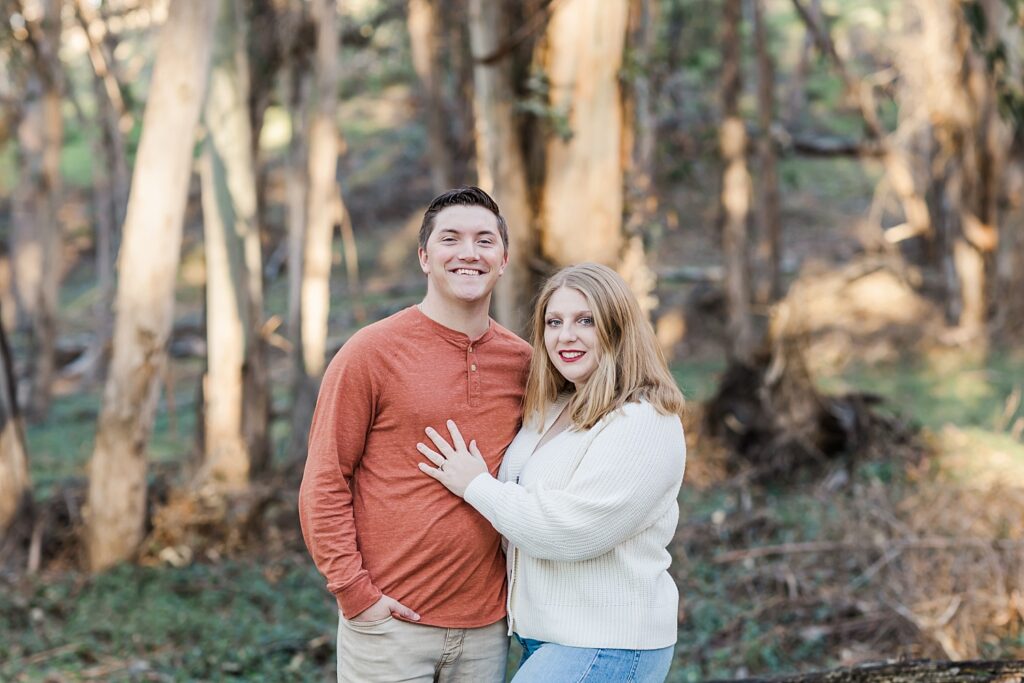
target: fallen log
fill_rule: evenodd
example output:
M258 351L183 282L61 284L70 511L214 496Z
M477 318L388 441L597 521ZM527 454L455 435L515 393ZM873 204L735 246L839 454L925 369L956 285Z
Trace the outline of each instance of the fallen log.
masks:
M731 683L1024 683L1024 661L1019 660L997 661L942 661L913 660L899 662L875 664L781 677L737 679Z

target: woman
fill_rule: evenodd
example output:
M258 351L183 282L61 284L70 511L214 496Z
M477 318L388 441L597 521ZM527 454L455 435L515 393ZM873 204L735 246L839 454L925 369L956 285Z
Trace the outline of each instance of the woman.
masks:
M467 445L453 420L447 422L451 443L430 427L426 431L435 448L420 443L416 446L436 467L421 462L419 468L474 506L507 540L509 629L523 647L523 658L514 681L663 681L669 669L677 633L678 591L670 575L668 546L678 521L677 497L685 467L685 441L679 416L684 404L650 328L628 286L612 269L592 263L564 268L549 280L539 296L533 324L533 352L524 406L524 426L508 448L497 479L490 476L474 440Z

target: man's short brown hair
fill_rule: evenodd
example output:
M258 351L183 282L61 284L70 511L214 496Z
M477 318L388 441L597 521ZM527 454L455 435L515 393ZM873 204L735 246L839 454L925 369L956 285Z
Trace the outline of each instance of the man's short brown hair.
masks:
M444 192L433 199L425 212L419 233L419 247L425 250L430 236L433 230L436 216L444 209L453 206L479 206L493 213L496 217L499 234L507 254L509 243L507 224L496 202L485 191L475 186L465 186Z

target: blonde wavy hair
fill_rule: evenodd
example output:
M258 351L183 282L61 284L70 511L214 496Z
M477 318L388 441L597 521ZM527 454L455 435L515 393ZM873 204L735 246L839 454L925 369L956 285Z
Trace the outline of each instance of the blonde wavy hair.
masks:
M682 414L686 403L671 374L651 326L644 316L636 299L623 279L612 269L596 263L584 263L564 268L548 279L538 296L534 312L531 337L533 352L524 400L524 421L539 428L549 407L563 391L574 391L567 408L575 429L589 429L608 414L631 402L648 401L662 414ZM582 387L575 387L559 373L549 358L545 345L545 321L548 304L553 294L563 287L579 291L588 302L594 321L599 347L596 369Z

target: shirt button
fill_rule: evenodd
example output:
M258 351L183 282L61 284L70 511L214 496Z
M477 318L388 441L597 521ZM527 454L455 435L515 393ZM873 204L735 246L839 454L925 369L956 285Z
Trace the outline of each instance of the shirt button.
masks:
M472 353L474 349L473 348L472 346L469 346L468 351L470 353Z
M477 368L475 363L471 365L471 370L475 372Z

